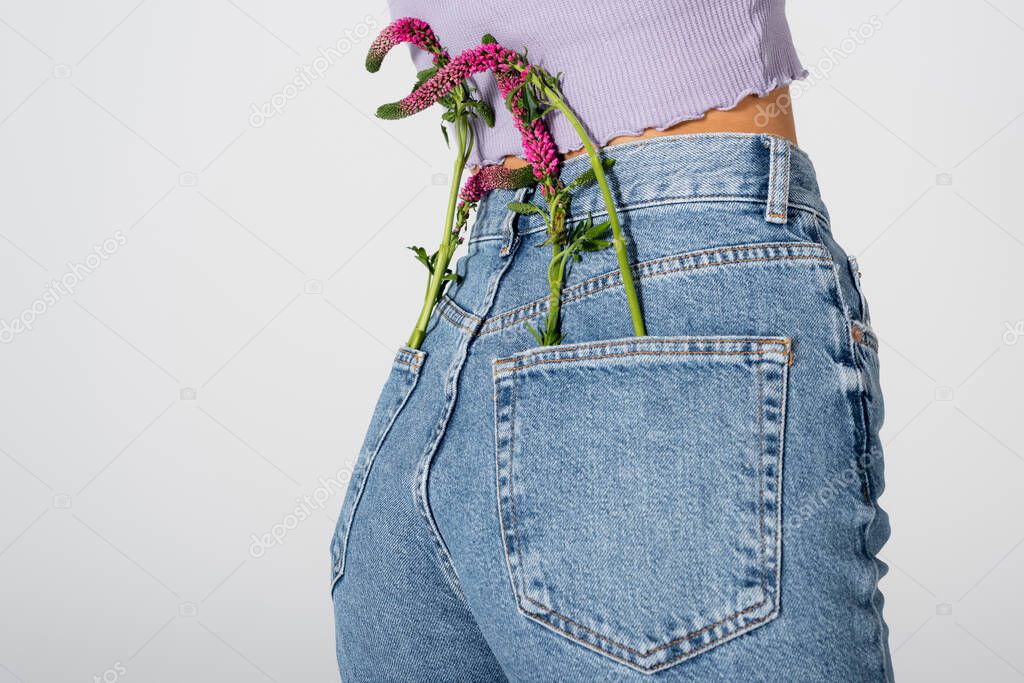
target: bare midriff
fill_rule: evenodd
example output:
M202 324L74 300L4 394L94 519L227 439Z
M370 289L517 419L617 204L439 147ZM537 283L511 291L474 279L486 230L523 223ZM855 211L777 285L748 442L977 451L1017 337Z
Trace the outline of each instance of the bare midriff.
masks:
M673 135L720 133L763 133L785 138L796 144L795 124L792 109L792 100L787 86L772 91L763 97L751 96L744 99L735 107L729 110L709 110L702 119L683 121L664 130L648 129L638 135L615 137L606 143L606 147L642 139ZM527 163L517 156L507 156L503 163L508 168L519 168ZM568 159L586 153L581 149L566 153L564 158Z

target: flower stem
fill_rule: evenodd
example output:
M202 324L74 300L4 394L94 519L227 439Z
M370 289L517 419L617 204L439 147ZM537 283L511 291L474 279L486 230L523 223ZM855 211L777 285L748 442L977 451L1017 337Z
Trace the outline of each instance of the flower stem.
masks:
M551 219L553 226L552 232L556 237L552 241L552 260L548 268L549 290L549 304L547 320L545 325L544 336L545 345L556 345L561 341L560 322L560 311L565 272L565 239L556 236L564 235L566 214L561 207L556 205Z
M628 254L614 203L601 160L595 146L586 132L582 124L558 92L547 85L542 84L543 92L550 103L562 113L573 127L583 143L607 208L613 236L613 246L616 253L630 312L635 336L646 336L646 330L637 295Z
M428 284L422 309L407 344L411 349L419 349L426 335L427 327L432 311L440 296L452 255L458 243L453 229L461 179L466 166L473 142L470 126L463 116L457 116L455 123L457 142L457 154L454 164L449 197L441 244L437 252Z

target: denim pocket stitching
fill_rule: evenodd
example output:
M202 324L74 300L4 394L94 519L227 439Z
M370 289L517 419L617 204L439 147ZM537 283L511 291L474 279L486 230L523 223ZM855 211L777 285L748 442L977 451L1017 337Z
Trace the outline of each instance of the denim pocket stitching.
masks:
M707 351L687 349L671 351L647 351L639 349L628 352L604 354L568 355L574 352L624 344L623 340L564 346L554 351L555 356L524 364L520 361L545 352L531 351L508 358L494 360L496 457L499 522L503 539L508 538L504 523L502 489L506 487L516 548L510 553L507 542L503 540L502 545L517 605L527 617L543 620L544 624L573 641L594 650L594 645L558 625L524 609L521 599L607 643L643 658L688 640L740 616L763 607L773 593L776 601L771 612L746 623L709 641L669 659L646 666L617 655L605 649L597 650L602 654L646 673L652 673L694 656L777 616L778 610L779 557L775 561L776 585L772 594L768 588L768 566L764 477L766 448L764 414L765 398L762 362L757 364L759 455L759 516L760 568L762 599L715 622L648 650L640 650L605 636L526 594L521 560L518 556L523 546L520 537L514 485L514 449L517 391L515 376L519 371L545 363L589 361L607 358L646 355L738 355L777 356L781 371L780 432L784 431L786 377L792 339L719 338L646 338L632 341L632 345L640 343L655 343L712 346L731 344L777 345L783 347L782 353L772 349ZM780 435L777 451L776 480L777 516L781 514L781 467L784 437ZM507 381L511 395L507 405L508 415L502 417L498 384L503 380ZM507 451L507 485L502 485L502 450ZM507 425L505 448L502 447L501 424ZM781 523L776 522L776 534L781 533Z
M642 657L646 657L714 628L736 617L761 607L768 601L767 590L763 503L764 499L763 480L759 478L760 484L760 495L761 561L762 590L765 597L760 601L738 611L718 621L646 651L641 651L606 637L539 602L525 594L525 589L520 583L520 590L524 593L521 597L547 612L591 633L596 637ZM764 355L771 352L756 351L710 352L689 351L667 352L636 352L587 356L585 360L637 355L697 355L701 354L724 355ZM510 451L509 460L509 498L512 510L513 530L517 538L517 546L521 546L518 528L512 471L513 457ZM655 668L661 668L677 660L689 657L716 644L728 633L707 643L702 647L657 664ZM764 455L763 434L763 406L759 400L760 445L759 456L763 468ZM564 359L551 359L515 367L514 372L546 362L560 362L582 359L566 358ZM759 364L758 372L759 398L763 396L763 385L762 372ZM515 420L515 382L512 386L513 395L511 420ZM552 625L571 639L586 644L571 633ZM747 625L757 624L773 616L767 615ZM621 661L628 662L609 653L605 653Z
M598 360L603 359L645 355L660 356L710 355L715 356L742 355L762 355L777 353L773 351L658 351L654 350L648 351L637 351L586 356L585 358L555 358L540 360L527 364L515 366L511 372L515 372L539 365L553 363L570 362L580 360Z
M787 357L793 341L787 338L723 337L642 337L628 340L612 340L571 344L554 347L543 347L526 351L510 357L494 359L493 364L496 375L512 373L534 365L552 362L568 362L581 360L585 361L605 357L591 355L577 356L567 355L579 351L588 351L594 349L621 346L634 346L643 344L668 345L720 346L725 344L741 346L753 344L758 345L776 345L782 347L783 351L758 350L741 352L753 354L778 353ZM683 350L683 351L649 352L653 355L660 353L675 355L705 354L710 355L729 355L734 352L720 350L699 352ZM541 355L541 360L522 365L521 361ZM618 355L643 355L642 351L607 356L614 357ZM502 369L502 365L510 366Z
M461 307L449 296L445 293L438 305L438 312L445 320L462 329L470 332L475 333L481 321L479 317L465 310Z

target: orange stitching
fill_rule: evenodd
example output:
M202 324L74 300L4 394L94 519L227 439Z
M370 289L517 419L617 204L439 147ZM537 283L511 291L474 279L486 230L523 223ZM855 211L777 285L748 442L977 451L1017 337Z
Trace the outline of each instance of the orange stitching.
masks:
M682 344L690 343L706 345L711 344L721 344L730 343L734 344L745 343L771 344L789 347L790 339L724 337L711 339L695 337L696 338L677 338L673 339L655 338L641 338L625 340L608 340L583 344L564 345L563 349L582 350L601 348L623 344L643 343L648 344ZM511 358L500 358L493 361L494 365L513 363L523 357L513 357ZM571 357L566 360L581 360L590 357L586 356L581 358Z
M755 626L768 620L774 616L774 612L746 623L731 634L726 634L710 641L694 649L684 652L677 656L659 663L649 666L644 666L606 650L601 650L605 655L615 660L634 666L646 672L652 672L666 668L673 663L696 655L715 646L728 635L733 635L749 631L751 627ZM543 618L544 622L571 640L586 645L593 645L570 632ZM534 614L534 618L542 619Z
M473 332L474 328L467 325L460 320L454 319L453 315L459 314L464 317L468 317L473 315L460 310L458 313L452 312L449 314L451 309L453 308L453 304L448 302L447 300L443 300L438 308L440 315L453 324L466 330Z
M769 161L768 194L766 204L766 212L769 217L778 217L778 214L772 212L773 202L778 183L777 178L776 156L774 146L774 140L768 139Z
M406 349L404 347L398 351L394 359L394 362L402 363L413 369L417 369L421 366L422 362L426 355L424 352L416 350ZM406 358L406 356L411 356L411 360Z
M504 522L504 507L502 501L501 470L501 462L500 451L498 446L500 441L499 430L500 411L499 406L499 388L495 385L494 401L495 409L495 423L494 427L495 439L495 461L496 467L495 471L496 477L495 479L498 509L499 513L498 518L501 535L501 545L512 585L513 593L518 597L518 592L515 585L506 537L507 533ZM514 403L511 409L514 410Z
M767 592L765 530L764 520L765 516L764 507L764 454L765 450L764 441L764 395L762 366L758 363L758 409L759 431L759 467L758 471L759 489L759 515L761 550L761 567L762 591L765 601L767 601Z
M789 199L791 191L791 178L792 162L791 158L792 154L792 145L786 141L786 164L785 187L785 192L787 212L787 218L788 216L788 211Z
M642 657L647 657L654 653L689 639L706 631L715 628L736 617L756 609L766 604L767 599L763 599L759 602L749 606L717 622L704 627L691 633L668 642L648 651L640 651L606 637L577 622L524 595L525 599L541 608L546 612L594 635L595 637ZM563 633L570 633L563 630Z
M782 260L815 260L823 262L832 262L831 258L827 257L808 255L792 255L789 256L743 259L687 266L643 274L638 272L638 280L643 280L673 273L686 271L715 266L722 266L740 263ZM551 297L545 297L490 319L476 332L476 336L482 336L502 330L515 325L522 321L539 315L541 311L535 312L489 330L486 323L499 320L531 307L543 305ZM570 303L593 295L608 289L621 286L621 280L584 292L579 295L570 297L563 297L562 304ZM593 278L573 287L572 289L581 288L590 283L609 277L619 276L619 270ZM638 269L650 264L639 264ZM672 257L667 260L675 260L679 257Z
M510 425L510 433L508 439L508 446L509 450L508 459L509 466L508 477L509 496L511 503L512 525L516 540L516 545L518 558L520 583L519 590L525 596L526 591L524 575L525 570L522 555L522 544L519 532L516 501L514 486L514 447L515 421L517 402L517 383L513 380L512 387Z
M787 151L786 158L786 171L784 183L787 200L786 203L788 209L788 198L790 181L791 163L791 145L785 142ZM788 213L777 213L769 211L768 215L777 218L783 219L788 218ZM769 193L769 208L771 207L772 199L770 190ZM772 178L774 178L774 174L772 174Z
M745 245L736 245L728 247L722 247L664 257L651 261L643 262L635 265L634 268L648 267L671 261L685 259L692 259L696 257L728 252L738 252L757 249L768 249L777 248L791 250L795 247L800 248L813 248L821 252L826 252L824 247L816 243L799 242L791 243L764 243ZM772 258L784 259L789 256L780 256ZM732 262L723 260L722 264Z
M765 355L779 352L767 350L761 351L638 351L587 356L583 358L556 358L539 360L529 364L516 366L511 370L510 374L536 365L583 360L592 360L640 355Z

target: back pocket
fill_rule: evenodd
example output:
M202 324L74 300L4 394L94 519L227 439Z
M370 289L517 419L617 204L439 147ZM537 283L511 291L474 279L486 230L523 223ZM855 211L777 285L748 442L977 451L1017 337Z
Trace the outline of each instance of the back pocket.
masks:
M425 352L404 347L397 352L389 375L381 392L353 470L331 544L332 580L332 590L344 573L347 545L353 519L374 461L387 435L412 392L426 357Z
M578 643L649 674L673 665L770 621L780 612L781 481L786 385L791 346L788 338L643 338L536 349L494 362L498 504L509 575L521 613Z

